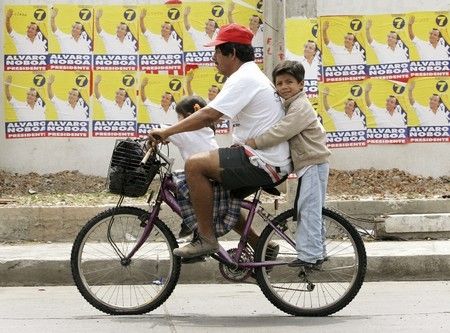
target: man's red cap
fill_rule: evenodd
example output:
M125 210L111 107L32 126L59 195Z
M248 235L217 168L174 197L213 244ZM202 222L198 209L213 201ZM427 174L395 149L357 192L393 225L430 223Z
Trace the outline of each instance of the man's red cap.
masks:
M249 29L244 26L234 23L230 23L232 24L225 25L221 27L215 39L203 46L214 46L230 42L248 45L251 45L253 34Z

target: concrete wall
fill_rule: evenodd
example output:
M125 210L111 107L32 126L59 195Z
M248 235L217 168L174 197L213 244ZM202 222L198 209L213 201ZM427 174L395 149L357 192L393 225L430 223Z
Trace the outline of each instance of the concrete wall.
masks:
M109 138L79 139L56 138L48 139L44 138L4 140L4 123L0 122L0 169L20 173L36 172L40 174L65 170L78 170L82 173L96 175L105 175L115 140ZM346 148L334 149L330 167L343 170L352 170L360 168L373 168L381 169L398 168L414 174L435 177L446 175L450 175L450 143L417 143L405 145L373 145L362 148ZM306 0L286 0L286 13L288 17L301 15L311 17L319 15L356 14L373 14L422 10L448 10L450 6L450 0L429 0L425 2L416 0L399 0L395 2L384 0L373 1L325 0L310 1ZM4 97L3 84L0 84L0 119L4 119L3 109ZM230 135L218 136L219 145L225 146L229 144L231 140ZM3 27L4 23L3 6L0 6L0 15ZM179 158L178 152L172 147L171 155ZM0 45L3 45L3 34L0 34ZM3 55L1 55L0 65L3 69ZM32 3L20 0L14 3ZM43 1L34 1L33 3L47 3ZM182 163L178 162L175 167L180 167ZM85 3L94 3L89 1L81 1Z

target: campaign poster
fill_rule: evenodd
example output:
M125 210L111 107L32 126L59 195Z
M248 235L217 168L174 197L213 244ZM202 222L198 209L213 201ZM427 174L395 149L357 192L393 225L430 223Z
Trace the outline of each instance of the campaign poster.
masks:
M93 25L94 19L93 7L88 5L78 5L56 4L49 9L50 25L49 42L49 69L76 71L88 71L92 69L93 63L93 59L92 55L94 43L93 36Z
M414 13L409 13L407 25L409 38L412 44L410 70L412 76L450 76L450 47L449 12L416 12Z
M409 54L410 54L406 23L407 19L405 14L390 14L385 15L373 15L365 17L365 31L367 42L366 55L367 53L367 66L368 76L383 79L393 80L406 82L409 77Z
M49 49L47 18L48 14L47 10L47 6L13 6L9 5L4 7L5 20L4 23L4 71L41 71L46 70L48 61L48 47Z
M319 84L319 107L318 111L324 127L327 133L327 145L330 147L342 147L367 146L367 134L366 117L363 111L364 109L363 82L357 80L356 82L322 83Z
M409 109L407 97L406 83L399 81L387 80L372 78L364 81L363 86L365 103L361 106L365 108L367 128L367 142L370 144L403 144L408 142L408 113Z
M139 47L138 38L138 24L139 18L136 6L108 6L96 6L94 9L94 29L95 33L94 54L94 70L99 71L133 71L138 70L138 53Z
M366 37L364 31L364 18L361 16L324 16L319 18L320 26L320 32L319 34L322 47L322 80L326 82L353 81L366 79Z
M285 54L285 59L299 61L305 69L304 86L304 90L308 97L318 97L318 83L321 79L321 52L317 42L318 28L318 20L315 18L310 18L294 17L286 19L285 38L286 47Z
M226 80L225 76L217 72L216 68L208 67L195 67L193 68L188 68L185 77L185 85L186 89L185 94L189 96L195 95L202 97L207 104L214 99L221 90ZM215 134L225 134L231 132L231 123L229 119L223 119L218 122L215 127Z
M150 5L139 7L139 35L140 45L139 49L140 71L150 71L156 74L162 71L165 71L170 74L182 74L183 68L183 21L182 8L181 4L169 4L165 5Z
M264 29L263 12L263 0L248 0L242 1L232 0L228 2L226 7L228 23L236 23L245 26L251 30L253 34L252 44L255 54L255 62L259 64L263 63L263 50L264 44L263 33Z
M137 72L103 71L93 72L93 91L91 97L91 105L93 106L92 123L92 135L95 137L129 137L136 136L137 94Z
M164 125L170 125L178 122L178 117L175 110L176 104L182 97L184 92L182 76L174 75L149 74L141 71L139 86L139 105L138 120L138 136L145 136L150 129Z
M450 132L450 106L449 91L450 79L447 77L426 77L421 78L413 78L408 81L407 90L409 102L411 110L410 112L411 116L408 123L409 127L409 132L410 142L449 142Z
M90 109L89 97L90 95L90 72L74 71L46 71L46 97L48 98L47 109L47 137L89 137Z
M43 137L47 136L47 107L48 101L46 97L45 86L46 83L45 72L19 71L4 72L4 90L5 130L7 139L18 138Z
M189 2L183 3L183 42L185 63L190 64L206 66L214 66L212 59L215 48L214 46L203 46L215 39L221 26L228 23L226 3L223 1L208 2Z

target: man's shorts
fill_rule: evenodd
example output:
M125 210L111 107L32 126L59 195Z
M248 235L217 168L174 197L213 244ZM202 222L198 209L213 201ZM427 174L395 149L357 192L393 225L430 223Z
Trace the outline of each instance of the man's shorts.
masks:
M221 171L221 182L223 187L232 191L232 195L238 197L242 198L254 192L258 187L267 186L272 186L273 182L269 175L263 169L253 165L250 162L244 151L244 147L240 146L239 147L219 148L219 160Z

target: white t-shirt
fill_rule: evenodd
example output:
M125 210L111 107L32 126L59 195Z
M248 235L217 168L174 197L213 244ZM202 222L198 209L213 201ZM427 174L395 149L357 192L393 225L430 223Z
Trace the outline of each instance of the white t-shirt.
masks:
M176 104L174 103L171 104L166 112L163 107L159 104L154 103L147 99L142 103L145 105L150 115L150 123L156 123L170 125L174 124L178 122L178 118L177 114L175 110Z
M362 130L366 129L364 125L363 119L355 112L353 114L351 118L344 112L338 111L332 108L327 111L333 121L337 132L338 131L343 131Z
M70 34L63 33L61 30L57 29L54 34L58 40L60 45L61 53L68 54L87 54L91 53L91 50L89 42L81 36L79 37L78 41L74 39L74 37Z
M47 46L45 42L37 37L36 36L33 42L28 36L19 34L12 29L10 35L16 47L18 54L47 54Z
M260 25L257 31L254 35L251 43L253 47L263 47L263 27L264 26Z
M445 112L443 108L439 107L436 113L435 113L428 107L423 106L416 102L413 105L413 107L416 111L420 121L420 126L449 126L450 124Z
M373 40L371 44L370 44L377 56L379 64L408 62L408 58L405 50L397 45L393 51L388 45L379 43L377 41Z
M365 64L365 60L364 56L362 52L353 47L352 51L350 52L343 46L339 46L335 44L330 41L327 46L334 57L335 65L346 65Z
M50 100L55 106L58 116L58 120L66 120L85 121L89 118L87 113L89 111L85 109L81 103L77 102L74 108L70 105L68 101L63 101L55 96Z
M318 57L314 57L312 63L310 64L304 56L300 56L293 53L286 49L286 59L300 62L303 66L305 70L305 74L304 79L309 80L318 80L319 74L319 67L320 63L319 62Z
M210 107L222 113L240 124L233 132L233 143L239 144L243 144L247 139L256 137L264 133L279 121L284 115L280 99L276 94L274 87L270 81L254 62L246 62L235 72L227 79L222 89L216 97L207 105ZM254 151L264 162L274 166L284 167L290 163L290 155L288 142L287 141L278 145L263 149L258 149Z
M112 35L102 30L99 34L103 41L106 49L106 53L113 54L136 54L135 43L134 45L133 41L126 37L124 38L123 43L116 35Z
M98 100L101 104L103 108L105 120L135 120L135 116L131 104L125 102L121 107L114 101L109 100L101 96Z
M401 113L396 109L392 115L384 108L380 108L372 104L369 107L369 109L375 117L376 123L376 128L402 128L406 127L405 119Z
M151 47L152 54L176 54L181 53L181 47L178 41L171 35L169 37L167 41L160 35L155 34L146 29L144 35L148 41Z
M208 43L215 39L217 35L218 31L218 29L217 28L211 39L209 36L205 31L201 32L195 29L191 26L188 32L191 36L198 51L214 51L215 47L213 46L209 47L205 47L204 44Z
M416 37L412 41L415 45L418 52L420 56L421 60L449 60L450 58L447 49L439 41L435 49L429 41L424 41Z
M17 101L13 96L10 101L9 101L15 111L18 121L39 121L46 120L45 112L46 110L44 105L44 107L36 103L33 109L25 102Z
M219 147L215 139L213 129L206 127L195 131L185 132L175 134L169 137L168 141L172 142L179 150L182 157L184 161L191 156L197 153L210 151L218 149ZM163 125L160 127L164 128L168 127L167 125Z

